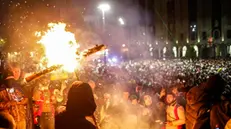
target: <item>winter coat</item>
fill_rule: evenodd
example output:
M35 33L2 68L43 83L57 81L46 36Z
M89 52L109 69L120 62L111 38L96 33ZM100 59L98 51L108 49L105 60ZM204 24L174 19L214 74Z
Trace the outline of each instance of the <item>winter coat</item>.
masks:
M186 128L189 129L209 129L211 128L210 123L210 117L211 119L210 113L213 109L214 104L218 103L221 101L219 99L223 90L224 90L224 82L222 78L218 75L214 75L209 78L208 82L204 83L199 86L194 87L190 89L186 96L186 102L187 100L186 109ZM213 123L217 123L217 120L216 122Z
M186 115L186 128L189 129L199 129L210 128L209 125L209 113L210 105L209 105L205 102L210 102L210 96L205 92L204 91L205 88L204 88L206 84L203 84L197 87L193 87L187 94Z
M210 125L211 129L217 128L216 127L217 125L220 129L224 129L227 123L231 117L231 105L230 101L221 101L221 102L214 104L213 105L210 112Z

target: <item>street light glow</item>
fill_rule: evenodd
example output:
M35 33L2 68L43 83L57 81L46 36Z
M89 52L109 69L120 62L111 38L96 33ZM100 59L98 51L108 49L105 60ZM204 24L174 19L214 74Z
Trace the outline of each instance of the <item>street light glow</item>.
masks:
M195 32L195 28L194 29L193 27L192 32Z
M114 56L111 60L115 63L117 62L117 58L115 57Z
M110 5L106 3L103 3L99 5L98 8L100 11L101 9L102 14L103 28L103 33L105 30L105 12L109 11L111 9Z
M118 20L122 26L123 25L125 24L125 23L123 19L121 18L119 18Z
M104 4L100 4L98 7L98 10L99 8L102 12L109 11L111 8L109 4L103 3Z

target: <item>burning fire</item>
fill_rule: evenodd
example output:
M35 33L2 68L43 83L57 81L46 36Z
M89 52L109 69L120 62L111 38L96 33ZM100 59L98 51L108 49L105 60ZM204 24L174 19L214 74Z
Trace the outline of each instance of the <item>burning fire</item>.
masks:
M77 60L75 60L79 57L76 54L77 49L79 48L79 44L77 44L74 34L70 32L66 31L66 24L64 23L49 23L48 25L49 29L45 32L44 33L38 32L36 32L36 36L40 38L42 38L37 42L44 46L45 55L47 62L48 67L55 65L63 65L62 69L69 72L73 72L78 65L79 64Z

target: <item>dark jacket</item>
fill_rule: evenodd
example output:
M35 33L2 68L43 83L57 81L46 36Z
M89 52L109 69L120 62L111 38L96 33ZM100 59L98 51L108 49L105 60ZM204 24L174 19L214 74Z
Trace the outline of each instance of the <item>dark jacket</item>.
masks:
M88 116L93 116L93 114L96 108L96 105L94 100L93 93L91 88L88 83L75 82L70 89L69 93L68 94L68 98L67 102L66 111L62 113L57 115L55 118L55 129L96 129L95 123L90 121L85 118Z
M186 128L189 129L210 129L210 112L212 108L212 105L218 102L219 102L219 98L221 94L224 87L224 83L221 77L217 75L210 77L207 83L204 83L199 86L194 87L188 91L186 98L187 102L186 107Z
M186 128L189 129L202 129L202 127L206 127L209 129L209 113L210 105L206 102L210 102L210 96L204 91L205 89L205 85L207 84L202 84L202 85L195 87L192 88L187 94L186 114Z
M215 129L217 125L220 129L224 129L226 125L226 123L230 120L231 116L231 105L230 101L222 101L222 102L214 104L211 109L210 114L210 125L211 129Z

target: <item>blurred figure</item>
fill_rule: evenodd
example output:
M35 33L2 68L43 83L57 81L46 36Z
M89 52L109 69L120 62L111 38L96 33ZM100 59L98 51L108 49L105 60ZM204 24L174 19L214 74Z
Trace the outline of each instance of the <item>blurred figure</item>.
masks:
M164 88L162 88L160 92L160 93L159 97L160 101L165 102L166 96L166 89Z
M112 122L112 115L113 115L111 111L112 107L111 96L109 93L105 93L104 96L104 103L101 108L100 113L100 125L102 129L110 129L112 125L111 126Z
M140 86L136 86L135 90L135 94L138 98L139 101L140 99L143 95L142 91L142 87Z
M138 104L138 97L135 95L131 95L130 100L131 98L131 103L133 106L137 106Z
M81 82L74 82L71 87L68 94L68 98L67 102L66 111L63 112L59 114L55 117L55 129L96 129L97 127L95 119L93 115L94 112L96 108L96 105L94 99L92 90L89 84Z
M152 110L152 118L151 116L152 121L151 125L151 129L158 129L163 127L164 123L166 120L166 112L165 103L164 103L160 101L161 102L157 102Z
M142 113L141 113L139 117L140 117L139 120L139 128L144 129L150 129L152 120L151 116L152 118L152 113L153 109L152 100L151 96L147 95L144 95L143 100L144 98L144 105L141 110Z
M126 117L126 115L129 111L129 108L131 104L131 102L129 98L130 96L129 90L127 89L125 89L122 93L122 98L119 105L122 105L120 106L123 111L123 113Z
M105 129L120 129L122 125L121 123L122 121L121 116L122 118L123 110L125 110L121 108L121 105L119 105L119 99L117 95L113 95L113 97L111 97L111 95L106 93L104 98L110 98L108 102L107 102L108 104L105 103L103 106L104 106L104 108L108 107L106 111L107 118L106 116L105 119L101 124L100 122L100 128Z
M39 122L40 129L54 129L54 107L55 99L52 93L49 88L50 82L50 81L44 78L45 79L42 79L40 84L39 85L40 88L34 94L33 98L35 102L35 103L38 107L38 108L34 115L35 119L37 119L37 122ZM39 121L38 119L39 116ZM36 123L36 120L35 121Z
M100 123L105 122L109 119L109 114L108 110L111 105L112 107L111 96L111 95L107 93L105 93L104 96L104 103L101 108L100 113Z
M166 97L166 101L168 105L167 106L166 110L167 116L166 115L167 120L165 128L168 129L182 129L184 124L185 124L185 114L183 106L178 105L176 99L175 95L171 93L168 93Z
M175 95L177 103L182 106L185 107L186 105L186 101L183 94L181 94L178 90L178 86L174 86L171 91L171 92Z
M54 89L53 92L54 93L52 93L56 100L56 105L55 103L56 107L58 107L66 104L67 98L67 94L68 90L69 90L67 85L65 81L64 80L60 80L62 81L56 85L60 86L61 85L60 89ZM51 86L52 88L52 85Z
M221 101L221 95L224 89L225 85L225 83L223 79L218 75L213 75L215 76L210 76L210 77L206 83L203 83L199 86L198 86L191 88L187 94L186 101L187 99L186 112L186 128L189 129L200 129L211 128L215 128L218 123L220 128L224 128L224 124L230 119L224 119L225 117L218 116L216 115L218 111L220 111L219 112L223 110L225 111L223 106L218 104L222 104Z
M127 110L123 115L124 115L123 118L121 125L122 125L121 128L123 129L127 129L129 128L134 129L138 129L138 119L140 115L140 112L142 108L141 109L141 105L138 104L138 97L135 95L131 95L130 97L131 103L128 105Z
M1 99L0 106L0 114L8 121L8 125L1 125L0 123L0 127L3 126L8 126L5 128L18 129L26 129L26 124L27 106L28 99L25 97L24 92L24 91L21 86L19 81L21 74L21 70L18 64L16 63L11 63L9 66L9 72L4 82L5 83L1 85L0 92L0 101Z
M152 99L151 96L147 95L144 96L144 101L145 107L151 107L152 103Z
M172 89L172 93L176 96L180 95L179 94L179 92L177 86L174 86Z
M129 98L130 94L126 89L123 93L123 97L122 101L125 102L129 102Z

